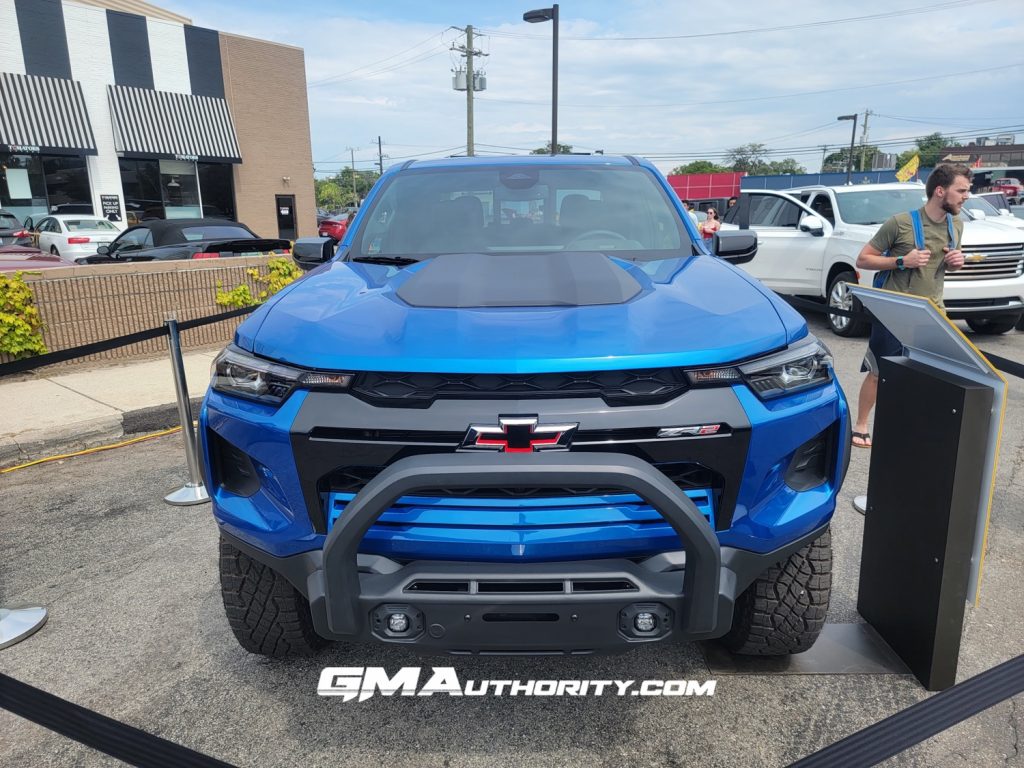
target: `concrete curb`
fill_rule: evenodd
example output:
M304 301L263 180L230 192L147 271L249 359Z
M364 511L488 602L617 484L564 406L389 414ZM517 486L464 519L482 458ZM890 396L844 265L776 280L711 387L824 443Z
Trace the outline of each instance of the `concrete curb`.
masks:
M106 445L134 437L175 427L180 425L176 402L126 411L116 415L98 418L62 426L23 432L15 436L0 437L0 469L40 459ZM202 398L191 398L192 415L197 418Z

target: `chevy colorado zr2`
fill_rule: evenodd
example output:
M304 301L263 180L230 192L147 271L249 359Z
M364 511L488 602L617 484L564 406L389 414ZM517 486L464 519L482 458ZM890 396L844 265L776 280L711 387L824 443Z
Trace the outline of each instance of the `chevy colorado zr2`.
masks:
M772 655L807 650L825 622L831 586L830 522L849 459L849 409L833 372L831 353L792 308L732 263L755 258L757 241L751 232L719 233L706 247L663 176L650 163L631 157L528 157L411 161L388 171L375 186L332 258L272 297L237 328L233 343L218 356L200 416L204 469L220 534L220 577L228 622L242 647L271 657L313 652L333 639L398 644L438 653L584 653L619 651L637 644L717 638L735 652Z

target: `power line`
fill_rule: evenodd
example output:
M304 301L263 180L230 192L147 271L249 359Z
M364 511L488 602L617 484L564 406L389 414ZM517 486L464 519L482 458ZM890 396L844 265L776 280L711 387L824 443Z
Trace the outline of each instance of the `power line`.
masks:
M442 38L439 44L443 44L443 35L446 30L443 30L439 33L435 33L419 43L390 56L384 58L361 66L343 73L332 75L307 83L307 87L315 87L350 75L365 69L369 69L382 63L399 57L434 40L439 34Z
M693 39L794 30L823 27L856 22L885 19L954 9L972 5L992 2L995 0L954 0L949 2L926 6L918 6L901 10L867 15L780 26L750 28L728 31L659 36L590 37L580 36L560 36L560 40L588 42L594 41L600 42L638 41ZM545 36L496 30L487 30L486 34L498 37L530 39L546 39Z
M560 103L559 107L625 109L656 108L671 108L725 104L772 100L876 88L927 81L931 81L1020 67L1024 62L1015 63L993 67L952 73L863 85L840 87L792 93L718 100L690 102L642 104L572 104ZM536 105L545 105L550 102L478 97L487 101Z

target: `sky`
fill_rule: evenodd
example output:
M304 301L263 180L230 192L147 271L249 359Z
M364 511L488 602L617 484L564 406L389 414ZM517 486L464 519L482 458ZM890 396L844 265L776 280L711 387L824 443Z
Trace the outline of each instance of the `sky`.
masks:
M977 136L1011 134L1024 144L1024 0L873 0L814 2L803 0L716 0L708 4L667 0L567 0L559 4L558 141L577 150L650 157L663 172L694 159L722 160L727 149L756 141L771 148L771 159L794 157L811 172L819 170L823 154L850 145L852 122L835 118L859 112L857 142L868 109L868 142L889 144L883 151L898 152L911 146L914 138L938 131L967 143ZM522 13L536 7L528 1L380 0L376 3L318 0L247 0L244 7L230 0L164 0L158 5L190 18L195 25L301 47L305 52L313 156L318 178L336 172L355 158L356 169L369 169L377 164L377 137L381 136L386 166L414 157L439 157L466 152L466 93L452 90L452 70L465 63L450 47L465 44L465 26L474 26L474 48L488 55L474 59L487 77L487 89L474 95L476 154L522 154L551 140L552 23L523 23Z

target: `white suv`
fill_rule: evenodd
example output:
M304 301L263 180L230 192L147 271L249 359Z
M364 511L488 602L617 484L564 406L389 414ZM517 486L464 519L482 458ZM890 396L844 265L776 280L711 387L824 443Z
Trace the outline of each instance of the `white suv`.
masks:
M741 267L778 293L827 299L829 306L849 310L855 306L846 284L859 282L870 287L874 272L855 269L857 255L885 220L898 213L918 208L925 202L925 186L919 183L887 183L833 187L817 186L784 190L743 190L740 203L728 211L723 228L735 228L743 224L744 208L749 214L749 228L758 234L758 257ZM961 247L967 259L963 269L946 275L944 301L948 317L965 319L972 330L978 333L1004 333L1014 328L1024 312L1024 231L981 220L965 220ZM833 332L845 336L860 335L866 328L866 323L837 315L827 315Z

